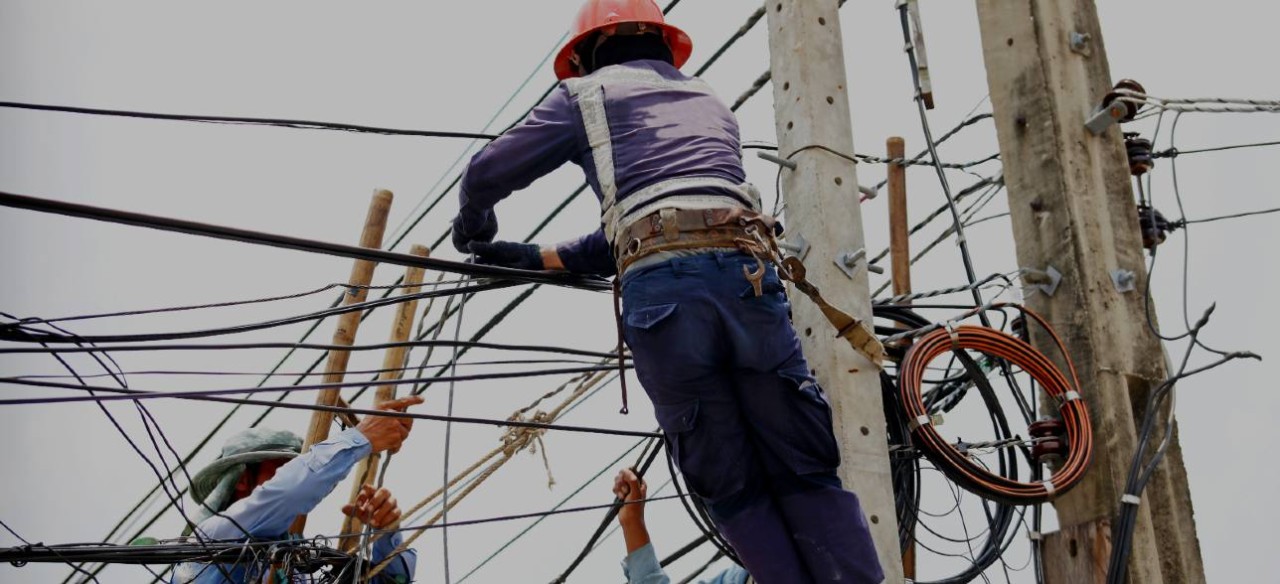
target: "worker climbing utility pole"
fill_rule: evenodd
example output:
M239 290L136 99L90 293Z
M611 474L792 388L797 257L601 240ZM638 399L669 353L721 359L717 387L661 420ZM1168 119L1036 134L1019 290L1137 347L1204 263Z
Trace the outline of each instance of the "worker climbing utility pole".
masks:
M853 139L837 0L770 0L766 2L779 155L795 164L783 169L782 190L785 194L787 237L794 244L799 237L808 243L807 278L823 292L829 302L868 324L872 316L855 164L851 158ZM817 305L805 299L792 302L793 320L805 354L821 385L827 390L834 414L834 431L841 451L840 479L859 496L868 519L886 581L903 582L903 576L878 366L832 333L831 325Z
M393 197L391 191L377 190L373 195L360 237L360 246L380 250ZM377 263L367 260L356 260L353 266L341 306L362 303L367 299L368 289ZM304 454L315 444L326 440L333 422L334 413L327 411L316 411L312 415L308 432L305 438L302 450ZM333 337L332 345L347 346L354 344L362 311L352 311L340 316ZM344 379L350 355L349 351L335 350L328 353L323 383L341 383ZM315 398L318 406L338 406L341 397L338 388L320 390ZM306 515L299 515L289 531L294 534L302 534L306 524Z
M1134 407L1168 376L1160 341L1148 325L1142 290L1146 287L1141 238L1120 129L1114 125L1096 135L1084 125L1113 86L1094 1L1090 0L1047 1L978 0L977 5L988 81L1003 164L1019 264L1023 269L1060 272L1061 282L1053 293L1031 293L1026 301L1062 333L1078 369L1093 423L1096 448L1093 464L1081 483L1054 503L1062 530L1045 538L1046 581L1051 584L1103 582L1111 546L1110 521L1121 505L1139 504L1128 577L1130 584L1205 582L1183 460L1175 438L1155 479L1138 501L1122 492L1136 444ZM1051 340L1031 329L1032 339L1041 351L1057 358Z

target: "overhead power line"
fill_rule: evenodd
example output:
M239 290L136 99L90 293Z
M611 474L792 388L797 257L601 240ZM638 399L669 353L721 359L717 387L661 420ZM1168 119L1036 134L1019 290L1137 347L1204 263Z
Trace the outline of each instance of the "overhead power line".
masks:
M2 101L0 107L4 108L128 118L220 124L268 126L301 129L322 130L384 135L488 140L494 139L498 136L493 134L449 131L400 129L352 124L291 119L156 113L147 112L14 102Z
M576 276L566 273L540 272L444 260L401 253L275 234L80 204L0 192L0 206L8 207L181 233L310 252L409 267L417 267L472 276L510 279L528 282L549 283L563 286L602 291L609 290L611 286L602 279Z

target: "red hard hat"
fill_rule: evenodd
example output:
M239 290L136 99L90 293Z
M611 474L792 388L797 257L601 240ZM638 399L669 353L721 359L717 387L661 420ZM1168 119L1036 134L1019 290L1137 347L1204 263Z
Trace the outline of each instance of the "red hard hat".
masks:
M662 11L653 0L587 0L578 13L572 30L573 36L557 55L554 62L556 77L560 80L580 76L570 60L577 45L593 33L609 26L624 23L643 23L657 26L662 30L664 40L671 50L675 65L678 69L688 60L692 52L692 42L689 36L679 28L666 24Z

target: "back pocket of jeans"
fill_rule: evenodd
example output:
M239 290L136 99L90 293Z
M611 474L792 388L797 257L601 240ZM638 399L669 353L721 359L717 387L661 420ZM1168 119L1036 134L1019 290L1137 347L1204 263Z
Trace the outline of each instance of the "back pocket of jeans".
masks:
M640 307L627 311L625 318L625 323L629 326L645 330L649 330L655 328L674 313L678 306L677 304L660 304L650 306Z

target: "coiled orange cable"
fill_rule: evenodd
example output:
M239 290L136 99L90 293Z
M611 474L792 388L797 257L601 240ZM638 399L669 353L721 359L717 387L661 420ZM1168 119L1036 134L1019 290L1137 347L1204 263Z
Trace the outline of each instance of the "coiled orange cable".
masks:
M1046 356L1024 341L995 329L969 325L949 326L926 333L912 344L900 367L899 388L903 407L911 424L914 442L935 465L954 482L983 497L1010 504L1025 505L1046 502L1074 487L1083 476L1092 459L1093 447L1092 429L1087 407L1082 398L1078 375L1061 339L1042 317L1025 307L1011 304L1039 323L1061 350L1070 374L1069 380ZM921 389L923 377L930 362L941 355L960 349L972 350L1010 361L1035 379L1050 398L1056 399L1065 428L1068 452L1064 461L1048 479L1037 482L1015 481L991 472L943 438L934 427L924 404Z

